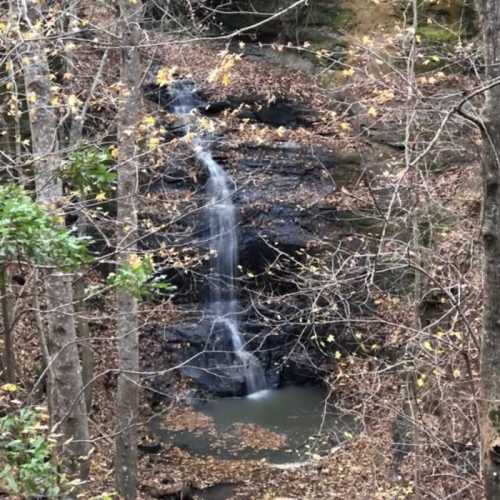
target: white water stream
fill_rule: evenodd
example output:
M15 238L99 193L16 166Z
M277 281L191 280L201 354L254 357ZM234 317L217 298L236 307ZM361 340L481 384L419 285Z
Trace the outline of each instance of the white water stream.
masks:
M239 310L236 275L238 250L238 240L236 214L232 198L233 192L233 182L221 165L214 160L210 150L210 142L198 135L193 142L195 146L196 157L209 173L207 189L208 200L207 209L209 221L209 245L211 260L211 266L209 279L210 287L210 306L214 324L222 325L231 342L233 350L239 362L245 379L247 394L260 392L267 387L264 371L259 361L252 353L247 351L239 328L238 315ZM172 87L174 102L174 111L183 121L188 131L195 130L193 126L195 103L192 84L177 80Z

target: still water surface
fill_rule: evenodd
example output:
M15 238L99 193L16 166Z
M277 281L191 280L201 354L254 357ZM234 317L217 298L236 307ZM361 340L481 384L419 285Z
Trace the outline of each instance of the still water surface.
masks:
M353 418L335 410L326 400L327 393L319 387L290 386L281 389L260 391L242 398L222 398L194 404L195 409L212 418L218 433L179 431L171 431L162 426L160 419L152 419L152 431L163 442L180 447L192 453L215 456L219 458L246 458L259 459L266 458L269 462L281 463L308 459L311 454L320 454L325 453L347 439L354 430ZM234 432L234 424L252 424L285 437L286 443L279 449L257 449L249 447L241 447L242 442Z

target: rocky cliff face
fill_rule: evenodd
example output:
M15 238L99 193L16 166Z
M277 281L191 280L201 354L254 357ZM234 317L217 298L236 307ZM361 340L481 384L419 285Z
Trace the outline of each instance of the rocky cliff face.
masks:
M180 361L207 350L207 335L211 334L221 351L225 350L223 335L212 329L206 305L209 258L207 217L205 213L207 173L196 159L192 134L202 134L210 139L213 156L232 177L238 224L238 276L242 330L251 349L257 351L274 385L322 378L322 369L336 357L331 354L359 349L360 327L352 319L376 315L372 290L406 290L411 282L413 272L390 255L381 258L378 237L382 234L404 244L410 234L404 206L410 206L411 191L401 185L396 199L392 199L390 182L398 183L398 172L392 178L386 165L402 165L405 146L405 116L397 92L371 89L370 80L359 77L355 94L342 74L324 86L324 76L335 71L335 64L326 70L322 60L289 60L288 52L247 43L230 85L222 88L207 83L206 61L214 56L204 49L190 52L188 57L172 50L164 56L168 66L179 65L178 79L191 80L198 124L192 132L174 115L175 98L168 85L158 86L154 77L159 67L153 65L144 89L152 112L165 124L164 140L170 150L167 160L144 176L144 189L148 196L142 208L143 222L166 228L142 240L143 246L160 254L159 267L178 288L174 298L180 317L176 327L166 327L159 321L154 333L168 352L178 353ZM290 30L311 40L315 33L333 38L335 45L346 31L333 22L342 13L350 12L343 19L343 26L363 30L366 23L390 24L398 9L384 2L365 19L366 12L355 1L340 3L323 1L307 8L307 15L280 20L287 26L280 30L275 24L261 29L289 37ZM186 373L205 387L221 394L240 394L243 390L243 378L223 371L227 355L199 355L202 371L187 368ZM467 161L473 153L463 140L440 141L435 150L435 162L441 165ZM236 29L256 14L217 14L227 29ZM440 111L430 107L423 117L421 140ZM449 132L454 138L464 137L466 130L456 126ZM370 102L379 107L385 119L369 113ZM385 215L389 205L395 221L385 225ZM377 347L377 327L371 327L369 335ZM251 41L266 40L266 32L260 30ZM444 17L444 10L433 5L432 15ZM352 62L362 68L362 58ZM238 2L238 9L245 9L244 2ZM455 13L455 4L446 3ZM450 28L455 15L449 15ZM382 70L379 77L388 82Z
M340 334L346 328L338 323L334 328L330 316L311 317L312 302L319 298L308 289L314 286L315 259L337 252L350 252L365 245L358 237L357 218L350 209L338 205L335 196L338 191L350 189L363 176L361 155L354 151L336 151L325 141L302 143L296 140L263 141L243 140L233 143L234 131L228 128L209 133L214 157L231 176L235 186L234 195L238 224L238 277L240 292L242 329L252 349L258 352L273 385L316 380L321 376L322 355L309 345L309 337L327 336L333 327L338 334L337 340L347 348L349 340ZM142 242L147 249L175 248L196 256L188 267L163 266L162 270L177 287L175 300L185 319L173 327L160 327L156 332L169 353L174 345L181 361L207 350L207 337L212 334L211 349L228 350L221 333L213 330L205 305L208 287L208 218L205 212L207 173L197 161L193 152L194 145L187 140L167 163L145 184L154 200L183 200L182 216L176 221L169 220L169 214L159 210L156 201L143 210L143 217L159 225L171 222L170 231L159 231ZM290 98L270 102L258 96L227 96L222 100L213 99L193 82L194 99L201 124L208 116L215 121L230 113L241 123L262 126L278 136L286 130L314 128L320 111ZM231 368L229 374L224 366L231 365L226 354L205 353L197 358L203 369L186 367L184 372L204 387L220 394L241 394L244 390L244 379ZM148 84L145 90L148 97L161 110L172 113L175 99L167 88ZM189 131L174 118L165 134L165 140L182 143ZM352 300L350 307L357 307L352 285L347 287ZM326 260L332 264L343 259L338 255ZM319 301L330 301L335 308L336 297L323 298Z

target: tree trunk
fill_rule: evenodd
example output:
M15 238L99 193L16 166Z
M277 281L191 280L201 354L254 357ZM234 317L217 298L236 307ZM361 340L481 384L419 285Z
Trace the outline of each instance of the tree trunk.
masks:
M84 387L85 399L87 411L90 412L92 401L92 380L94 376L94 368L95 366L94 355L90 341L91 334L89 324L87 318L88 313L85 301L85 296L86 282L82 274L76 276L73 283L74 305L76 316L76 332L79 343L82 368L82 379Z
M48 344L49 361L51 365L49 387L49 394L52 425L62 431L63 436L60 442L68 453L64 457L71 473L79 472L81 478L85 479L88 474L87 456L89 449L89 434L85 400L81 397L83 386L76 339L73 305L72 280L71 275L54 270L49 272L44 280L47 299L47 312L49 321ZM42 41L36 39L32 42L26 42L23 57L23 67L26 91L29 96L28 104L31 132L31 139L35 168L35 183L37 200L50 210L54 210L63 197L62 183L57 176L57 169L61 163L57 135L57 116L51 103L52 97L51 82L45 48ZM32 19L39 19L42 14L39 10L44 2L25 2L27 9L24 13L26 23L30 23Z
M16 363L14 345L14 302L10 285L10 280L8 264L6 261L0 264L0 290L2 318L4 345L3 368L5 371L5 379L7 382L16 383Z
M121 82L123 86L118 121L119 125L118 136L119 165L118 169L117 240L117 265L127 262L136 249L137 216L136 203L138 172L134 128L138 122L141 97L141 79L140 58L137 46L140 39L140 23L142 12L142 4L124 0L120 2L120 27L122 39L121 60ZM122 288L117 290L117 306L118 312L117 325L119 344L119 367L121 371L118 381L117 410L119 427L116 442L116 488L122 498L129 500L137 498L137 432L136 427L138 408L138 377L137 372L139 368L138 341L138 307L137 300L129 290Z
M482 234L484 246L483 278L484 294L483 331L481 350L481 391L480 410L482 471L485 490L485 497L489 500L500 499L500 163L499 159L500 149L500 116L497 111L500 100L500 88L497 84L486 92L482 116L483 123L482 127L483 143L481 163L483 183L483 209ZM478 0L483 32L487 81L500 77L500 0Z

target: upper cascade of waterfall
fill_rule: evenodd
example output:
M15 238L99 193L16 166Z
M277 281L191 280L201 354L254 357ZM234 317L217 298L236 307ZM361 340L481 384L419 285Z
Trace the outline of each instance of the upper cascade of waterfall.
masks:
M245 380L248 393L254 393L267 387L264 371L257 357L246 350L244 341L240 331L238 318L239 310L237 283L236 277L238 246L237 219L233 199L233 181L221 165L213 157L210 150L210 141L198 135L193 141L196 157L210 173L207 188L208 201L206 209L208 216L210 256L209 291L209 307L214 319L214 324L222 325L239 363L238 368L242 370ZM195 87L192 81L178 80L171 85L172 105L175 113L182 118L188 133L195 118L189 116L199 103L195 96Z
M195 96L196 88L194 82L187 80L175 80L170 87L170 92L172 99L171 105L176 115L184 115L189 114L192 110L196 109L199 104L199 100Z

